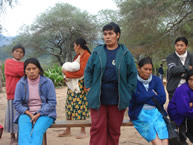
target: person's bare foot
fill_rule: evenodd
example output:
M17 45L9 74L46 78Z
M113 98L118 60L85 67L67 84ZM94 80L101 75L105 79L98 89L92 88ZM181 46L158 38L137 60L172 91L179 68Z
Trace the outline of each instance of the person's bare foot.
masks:
M11 138L10 145L16 145L18 142L16 138Z
M62 137L71 136L71 131L69 131L65 130L65 131L59 134L58 133L58 137Z
M84 132L80 132L80 134L76 136L76 139L82 139L86 137L86 133Z

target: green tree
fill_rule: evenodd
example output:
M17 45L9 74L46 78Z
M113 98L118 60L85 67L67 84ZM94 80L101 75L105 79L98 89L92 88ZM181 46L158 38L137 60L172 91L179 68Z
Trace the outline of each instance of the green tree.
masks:
M43 52L47 52L50 55L54 56L58 61L61 66L65 61L72 61L74 51L73 49L73 45L76 38L82 37L88 41L89 42L90 42L95 39L95 38L97 34L96 25L95 21L91 15L84 11L83 12L79 10L79 9L68 4L59 3L54 6L54 7L49 9L38 17L35 22L31 27L28 33L30 40L29 42L28 40L28 45L39 50Z
M138 60L140 55L147 55L151 56L153 55L157 55L159 59L164 57L170 52L173 47L171 45L174 40L177 36L186 35L191 36L193 31L192 32L193 18L193 6L191 1L173 0L116 0L117 5L120 9L122 30L122 37L121 41L126 44Z

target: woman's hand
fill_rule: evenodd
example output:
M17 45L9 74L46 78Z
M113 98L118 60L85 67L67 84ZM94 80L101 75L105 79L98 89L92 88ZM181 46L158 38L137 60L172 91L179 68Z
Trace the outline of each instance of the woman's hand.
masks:
M189 104L190 108L192 108L193 107L193 103L191 101Z
M31 121L34 125L35 123L40 116L40 113L35 114L37 115L32 114L29 110L26 110L25 113L26 114L31 118Z
M87 92L91 89L89 88L85 88L85 92L86 90Z
M67 71L62 70L63 74L65 75Z
M35 114L37 115L33 115L32 119L31 117L31 121L34 125L35 124L37 120L40 116L40 113Z

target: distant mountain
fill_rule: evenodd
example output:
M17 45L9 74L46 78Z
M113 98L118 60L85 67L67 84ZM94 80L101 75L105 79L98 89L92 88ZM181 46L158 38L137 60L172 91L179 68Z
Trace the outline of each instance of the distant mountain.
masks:
M7 45L9 45L12 41L12 40L16 38L14 37L7 37L1 34L0 35L0 47Z

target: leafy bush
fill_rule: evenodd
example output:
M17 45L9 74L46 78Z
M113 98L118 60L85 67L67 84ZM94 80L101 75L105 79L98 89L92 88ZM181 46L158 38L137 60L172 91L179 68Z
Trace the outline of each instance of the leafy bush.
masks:
M5 82L5 78L4 69L4 64L3 62L1 66L2 76L2 81Z
M62 69L61 66L56 66L58 65L51 67L47 69L44 73L44 75L52 80L55 86L56 87L60 86L64 86L65 85L64 78L62 73Z

